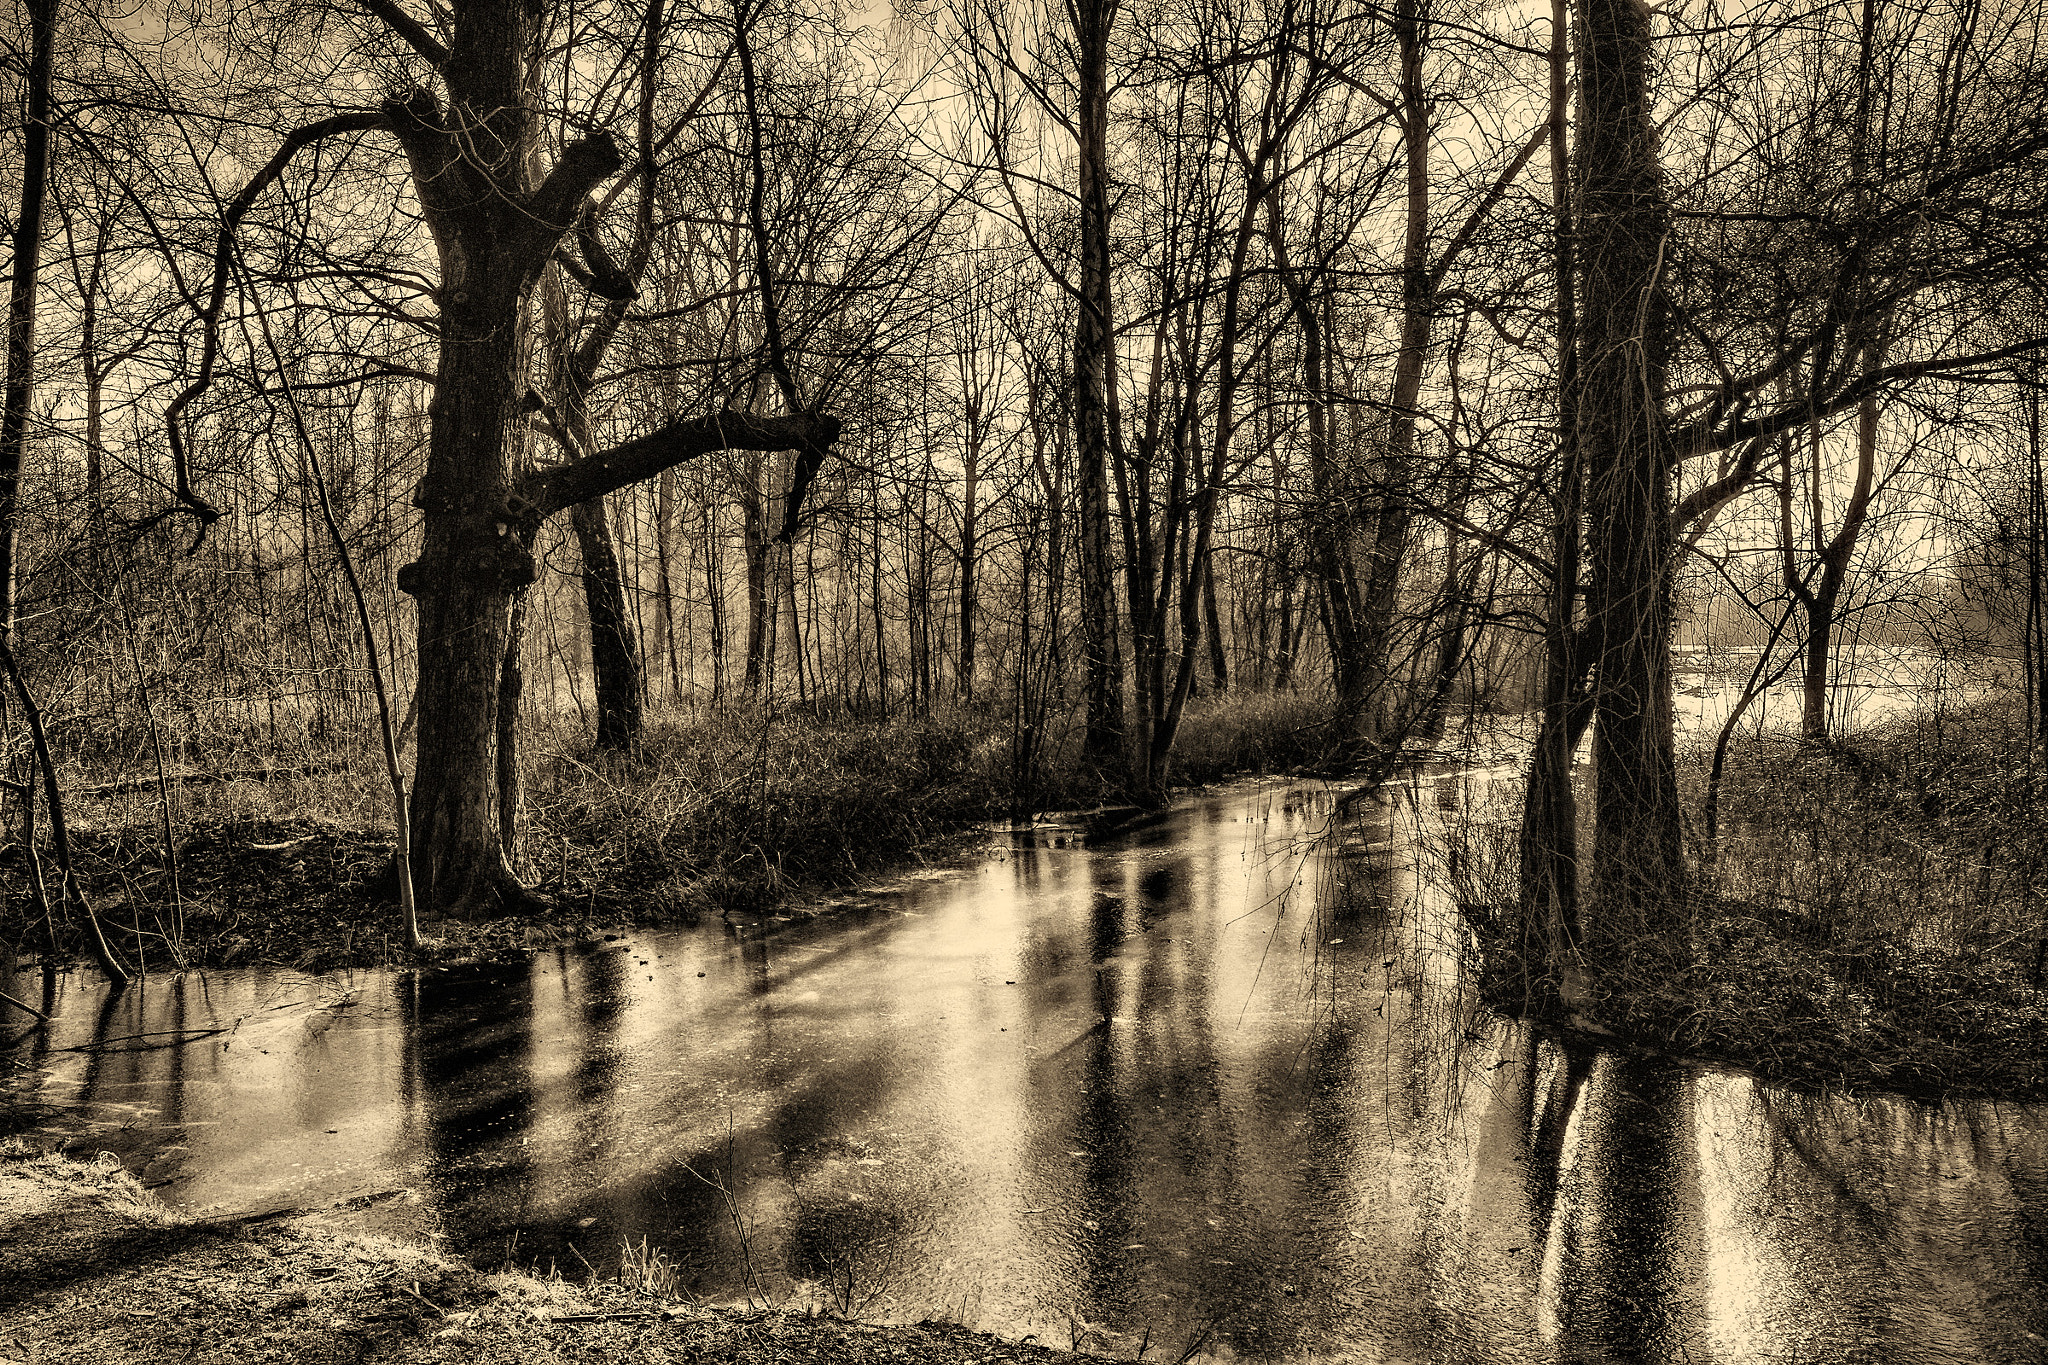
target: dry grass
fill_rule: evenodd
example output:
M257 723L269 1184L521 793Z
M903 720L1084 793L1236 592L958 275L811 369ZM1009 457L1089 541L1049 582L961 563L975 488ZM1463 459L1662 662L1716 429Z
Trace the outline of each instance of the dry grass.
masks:
M1990 703L1902 717L1824 749L1781 734L1752 735L1731 753L1722 801L1722 836L1714 858L1693 838L1695 881L1689 924L1633 942L1598 964L1598 1022L1626 1037L1665 1049L1738 1062L1768 1077L1809 1086L2040 1099L2048 1092L2048 779L2028 766L2012 707ZM1480 916L1489 997L1510 1008L1524 999L1525 970L1508 908L1515 903L1514 811L1482 813L1466 838L1461 898L1489 909ZM1681 769L1690 810L1702 800L1706 758L1694 753Z
M0 1148L0 1354L53 1364L150 1365L166 1361L310 1363L331 1361L529 1365L558 1362L678 1362L715 1360L747 1365L810 1361L863 1365L1044 1365L1075 1357L1035 1346L1016 1345L948 1324L881 1327L792 1314L726 1312L679 1302L647 1257L634 1266L634 1279L576 1285L514 1273L486 1274L434 1252L352 1232L343 1213L252 1220L206 1220L163 1211L108 1159L85 1163L34 1155L16 1144Z
M740 707L653 715L638 753L598 753L571 718L539 719L526 731L522 871L553 908L517 919L436 927L447 956L499 956L626 922L665 922L726 913L759 914L861 881L904 861L954 856L959 838L983 820L1011 815L1018 801L1009 717L1000 710L962 708L888 717ZM150 968L263 961L314 969L392 961L401 937L387 879L392 837L380 766L371 753L265 753L260 735L220 736L205 776L243 775L175 785L172 817L179 845L176 889L163 853L153 766L117 744L75 749L67 768L73 824L90 892L129 958ZM1200 783L1243 771L1285 768L1320 753L1327 707L1312 698L1231 696L1194 702L1181 731L1179 780ZM1076 763L1079 724L1060 724L1034 770L1028 798L1039 809L1093 804L1115 794ZM19 844L0 851L0 942L42 949L47 933L31 917ZM58 951L83 956L82 925L59 925Z

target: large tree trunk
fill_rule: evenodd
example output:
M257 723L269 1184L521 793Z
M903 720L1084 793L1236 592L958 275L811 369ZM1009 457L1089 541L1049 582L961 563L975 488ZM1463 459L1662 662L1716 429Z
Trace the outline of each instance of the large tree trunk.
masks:
M525 0L472 0L459 7L452 43L442 67L448 106L423 89L385 111L411 162L415 189L435 240L440 263L440 344L426 473L414 496L424 518L420 558L400 572L400 587L418 599L418 782L411 814L415 875L423 900L447 913L486 911L519 889L502 847L494 791L498 695L513 593L534 579L534 562L512 499L511 439L522 413L529 295L587 193L618 169L622 158L609 137L594 137L572 144L545 176L537 176L528 62L539 30L540 7Z
M800 469L816 472L840 434L839 422L801 407L792 384L784 384L788 413L767 417L727 409L675 420L604 451L575 450L570 460L516 473L511 462L516 434L530 409L525 370L531 291L598 186L623 166L612 137L599 132L572 142L543 170L532 104L542 13L540 0L454 0L449 45L391 6L391 31L439 70L447 102L424 87L370 111L338 115L298 128L230 206L220 234L199 377L174 400L167 418L179 499L205 522L218 515L188 487L180 413L210 385L237 221L301 148L326 137L375 129L396 136L410 164L412 187L439 254L439 352L425 474L413 497L423 516L419 558L399 571L398 586L418 600L418 781L411 822L416 880L428 903L447 914L481 913L523 895L505 854L497 788L499 698L513 596L536 575L531 546L545 518L718 450L796 450ZM580 243L594 291L618 303L633 292L587 233ZM642 105L641 167L650 172L651 93ZM648 51L657 48L661 6L652 5L647 16ZM587 381L596 352L588 342L577 360ZM804 484L798 479L788 502L793 521Z
M428 470L419 498L426 515L420 559L400 572L399 585L418 599L420 721L413 832L418 890L426 902L454 915L486 911L517 885L503 851L493 791L500 672L506 649L512 593L534 580L533 558L503 520L508 483L506 448L521 389L516 372L523 294L493 289L480 306L445 306Z
M1079 0L1074 11L1079 55L1078 92L1080 235L1080 294L1072 363L1079 479L1081 611L1087 713L1084 754L1098 768L1122 762L1124 725L1120 653L1111 550L1108 471L1111 456L1108 417L1109 358L1113 342L1109 261L1108 136L1108 51L1118 0Z
M50 158L49 130L56 0L30 0L31 56L27 74L22 142L22 184L13 238L7 325L4 401L0 401L0 638L0 643L10 643L16 620L17 547L19 499L35 385L37 298Z
M1669 221L1650 94L1650 13L1640 0L1584 0L1579 231L1583 285L1580 340L1581 398L1575 417L1587 473L1592 624L1599 641L1595 750L1596 807L1591 893L1596 922L1588 928L1603 951L1611 951L1682 922L1687 904L1675 770L1670 657L1672 534L1668 439L1660 401L1666 385L1668 308L1661 282Z
M1401 264L1402 313L1385 442L1375 481L1379 510L1374 522L1368 567L1359 604L1353 666L1362 672L1339 719L1355 738L1399 744L1403 736L1388 732L1392 653L1400 583L1410 541L1419 402L1433 328L1436 289L1427 257L1430 202L1429 155L1433 121L1423 81L1423 33L1417 0L1398 0L1394 26L1400 61L1401 125L1404 145L1405 219Z

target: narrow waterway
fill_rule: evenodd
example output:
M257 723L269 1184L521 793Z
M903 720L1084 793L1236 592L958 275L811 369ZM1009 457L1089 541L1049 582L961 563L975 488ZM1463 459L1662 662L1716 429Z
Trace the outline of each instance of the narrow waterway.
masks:
M804 1303L882 1319L949 1318L1001 1334L1129 1356L1357 1362L2016 1361L2048 1358L2048 1123L2036 1108L1805 1100L1721 1072L1557 1049L1471 1006L1463 923L1431 882L1433 827L1502 771L1428 771L1366 801L1344 840L1326 839L1340 793L1320 785L1254 784L1202 795L1121 832L1046 826L994 837L985 860L768 939L737 936L716 920L490 969L310 976L260 971L197 973L108 994L92 976L14 972L0 987L49 1007L58 1020L9 1048L0 1101L24 1127L118 1154L173 1204L241 1210L349 1202L366 1225L444 1239L481 1263L610 1269L627 1243L662 1252L701 1298Z

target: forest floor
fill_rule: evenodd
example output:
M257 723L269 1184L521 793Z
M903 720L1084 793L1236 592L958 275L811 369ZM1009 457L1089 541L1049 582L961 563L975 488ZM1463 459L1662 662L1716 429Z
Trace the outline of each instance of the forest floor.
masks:
M633 925L693 923L705 916L738 916L751 922L811 913L821 899L908 864L953 861L976 842L975 830L1024 806L1036 811L1095 807L1118 796L1080 774L1070 726L1054 730L1020 802L1009 714L992 708L884 718L749 709L653 717L636 753L596 753L576 727L534 727L525 743L523 867L537 902L501 919L426 924L441 962L500 958ZM367 745L344 760L329 746L217 745L205 768L181 767L171 793L172 859L165 856L164 817L151 767L139 763L135 745L108 744L69 772L71 835L86 891L124 959L145 969L267 964L317 971L409 961L396 900L387 787ZM1328 708L1314 698L1265 696L1204 699L1190 706L1177 747L1177 777L1188 786L1311 763L1323 755ZM0 847L0 945L75 961L89 956L84 923L47 927L35 912L20 842ZM56 868L45 850L43 876L54 881Z
M2016 705L1990 702L1920 711L1817 745L1782 731L1751 735L1730 750L1721 796L1719 837L1710 849L1700 825L1688 832L1695 882L1688 931L1636 942L1600 965L1593 1021L1618 1037L1671 1053L1735 1063L1767 1079L1808 1089L1886 1091L1935 1098L1971 1095L2048 1099L2048 776L2029 757ZM1518 944L1494 934L1488 950L1488 996L1511 1011L1522 995ZM1512 906L1513 823L1503 818L1485 901ZM1702 811L1709 755L1696 751L1681 759L1681 787L1688 812Z
M1006 1342L948 1323L880 1327L829 1317L705 1308L661 1293L659 1284L571 1283L514 1272L489 1274L431 1251L349 1231L345 1218L328 1212L207 1220L168 1211L107 1156L86 1164L16 1145L0 1145L0 1361L8 1365L146 1365L194 1361L225 1365L462 1362L466 1365L567 1365L571 1362L761 1365L814 1361L848 1365L1050 1365L1094 1359L1038 1346Z

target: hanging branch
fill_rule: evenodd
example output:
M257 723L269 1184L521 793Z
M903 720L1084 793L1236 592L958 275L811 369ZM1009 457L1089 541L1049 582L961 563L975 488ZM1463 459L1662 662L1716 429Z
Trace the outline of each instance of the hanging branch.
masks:
M192 489L189 450L184 421L184 411L212 388L219 353L220 319L229 278L234 266L236 228L264 190L279 178L300 149L314 142L345 133L390 128L390 120L383 112L365 111L339 115L299 127L288 134L271 160L252 177L226 208L216 237L213 280L207 302L201 313L202 337L200 361L194 380L179 392L166 410L165 424L172 461L175 499L197 519L199 527L191 549L196 551L220 512Z

